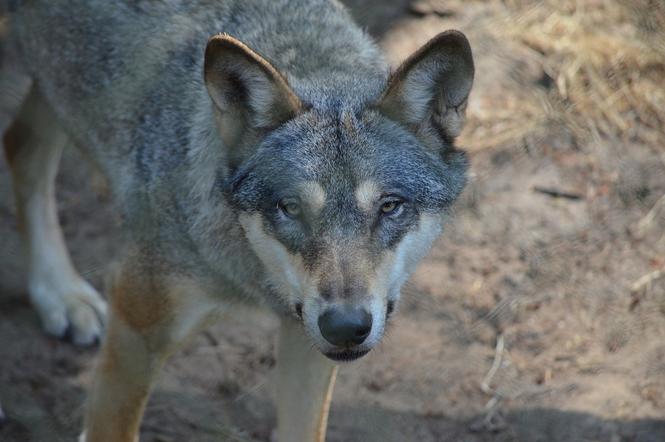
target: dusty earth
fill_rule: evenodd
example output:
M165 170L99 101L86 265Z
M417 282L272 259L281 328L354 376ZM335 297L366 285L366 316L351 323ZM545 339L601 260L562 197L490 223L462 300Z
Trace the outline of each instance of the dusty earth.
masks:
M472 156L472 179L445 234L404 291L400 310L381 346L359 362L341 367L331 412L328 441L665 441L665 280L654 278L665 265L665 222L656 202L665 194L665 151L661 147L600 137L580 145L566 131L553 129L539 138L496 142L467 134L461 140ZM149 404L142 428L143 441L268 440L275 421L270 389L276 321L270 314L248 308L245 315L231 315L193 340L167 363ZM82 405L96 350L77 348L44 335L28 303L7 165L0 161L0 400L7 418L0 430L0 441L72 441L81 427ZM495 2L457 2L455 8L434 11L406 1L350 1L355 17L379 40L394 64L439 31L455 26L469 34L477 62L476 83L469 109L470 125L494 124L491 117L522 92L551 88L546 76L517 49L489 35L482 21L502 6ZM118 220L111 203L90 185L90 172L73 148L64 158L58 191L60 217L74 260L82 273L101 289L105 266L117 251ZM574 198L547 195L536 188L570 192Z

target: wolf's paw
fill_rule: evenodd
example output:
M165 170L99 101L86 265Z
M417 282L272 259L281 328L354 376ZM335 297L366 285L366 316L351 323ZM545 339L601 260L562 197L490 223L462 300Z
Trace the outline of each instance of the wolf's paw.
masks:
M40 280L30 281L29 290L32 303L40 316L43 328L49 334L61 338L70 338L75 345L87 346L97 343L101 338L107 311L106 303L95 289L83 279L77 276L65 281L61 279L57 281Z

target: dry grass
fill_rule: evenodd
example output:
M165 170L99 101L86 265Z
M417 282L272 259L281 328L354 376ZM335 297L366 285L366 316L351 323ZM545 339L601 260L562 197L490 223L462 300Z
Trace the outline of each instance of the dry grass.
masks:
M541 137L563 127L580 142L593 138L611 137L623 141L640 142L663 149L665 143L665 2L659 0L544 0L505 0L497 16L492 17L485 27L496 39L525 47L531 62L538 65L543 73L543 87L540 92L523 92L531 96L519 96L514 104L509 103L484 120L493 122L491 128L479 121L471 130L473 139L489 140L480 148L534 136Z

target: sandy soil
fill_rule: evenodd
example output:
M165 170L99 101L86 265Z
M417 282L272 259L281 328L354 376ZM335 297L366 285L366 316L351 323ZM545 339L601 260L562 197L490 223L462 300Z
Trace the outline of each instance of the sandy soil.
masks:
M461 139L471 152L473 179L456 208L455 220L404 291L399 313L381 346L365 358L340 370L329 425L329 441L631 441L650 442L665 441L665 279L639 286L640 278L665 267L665 223L662 217L647 225L639 223L665 193L665 154L654 146L600 139L579 146L565 130L553 130L536 140L521 139L488 148L476 148L488 141L466 136ZM233 440L267 440L275 423L270 387L276 320L265 312L248 309L245 316L230 316L197 337L171 359L163 371L143 422L142 440L154 442ZM0 429L0 441L72 441L80 428L84 395L95 353L45 336L27 300L7 164L0 162L0 401L8 418ZM454 26L468 33L475 51L477 78L469 110L470 121L479 121L518 94L549 88L543 74L519 49L497 40L481 23L499 7L495 2L457 2L453 9L431 11L405 1L349 1L359 21L375 35L395 63L438 32ZM60 217L74 260L81 272L101 288L105 266L116 253L117 218L109 201L90 186L90 172L73 149L64 158L58 191ZM559 189L577 195L578 199L554 198L533 188Z

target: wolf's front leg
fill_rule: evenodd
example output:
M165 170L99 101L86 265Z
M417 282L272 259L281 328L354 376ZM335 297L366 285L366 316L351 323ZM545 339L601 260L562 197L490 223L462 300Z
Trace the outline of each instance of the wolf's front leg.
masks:
M55 194L55 181L61 154L68 141L66 133L59 124L57 115L34 85L28 94L16 119L4 135L5 152L12 172L18 219L28 264L28 290L31 302L40 316L43 328L50 334L63 338L69 331L74 344L91 345L101 337L107 308L106 303L90 284L83 279L74 268L59 224Z
M280 328L277 360L276 395L278 423L277 442L323 442L325 438L328 414L338 367L312 346L311 341L307 338L301 325L290 319L282 319Z
M80 440L90 442L137 442L141 418L153 381L164 359L166 353L161 347L155 347L149 343L151 339L130 326L122 319L112 314L106 340L97 366L88 400L84 435Z
M215 308L215 304L204 297L193 283L189 283L185 277L173 278L173 271L168 279L160 276L169 274L167 269L143 269L138 265L121 272L113 280L110 287L111 305L107 334L97 366L88 399L84 433L81 439L88 442L138 442L141 420L155 377L169 354L176 349L183 340L202 325Z

